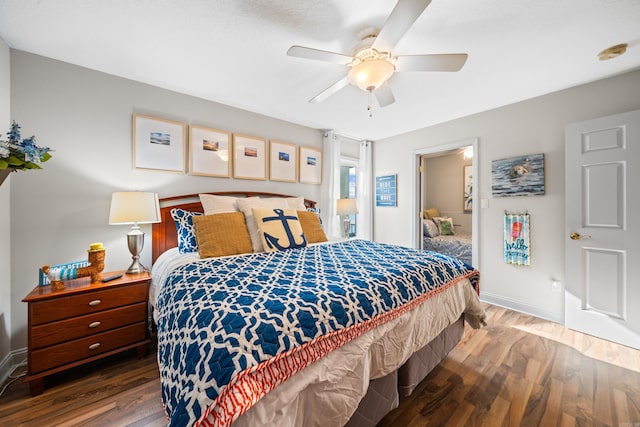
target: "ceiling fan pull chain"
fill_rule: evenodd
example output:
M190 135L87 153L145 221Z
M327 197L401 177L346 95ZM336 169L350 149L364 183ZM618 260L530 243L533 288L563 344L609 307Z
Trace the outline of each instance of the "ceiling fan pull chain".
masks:
M367 109L369 112L369 117L372 117L372 104L371 106L372 90L370 89L367 90L368 94L368 104Z

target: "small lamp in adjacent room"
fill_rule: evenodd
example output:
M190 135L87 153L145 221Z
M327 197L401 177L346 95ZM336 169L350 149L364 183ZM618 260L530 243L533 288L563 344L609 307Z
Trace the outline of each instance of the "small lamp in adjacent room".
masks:
M358 213L355 199L344 198L346 199L338 199L337 204L337 215L341 216L345 216L343 223L343 229L344 237L348 239L350 232L350 222L349 215L356 214Z
M139 224L160 222L160 213L158 197L156 193L150 192L114 192L112 196L109 220L109 224L132 224L131 229L127 235L127 241L129 250L132 255L132 263L126 272L128 274L140 273L148 270L139 262L139 257L144 245L144 232L140 229Z

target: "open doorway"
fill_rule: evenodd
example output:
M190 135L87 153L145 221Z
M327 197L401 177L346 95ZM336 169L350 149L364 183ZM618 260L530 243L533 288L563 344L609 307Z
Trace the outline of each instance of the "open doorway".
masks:
M478 266L478 235L477 231L478 207L473 205L473 201L477 199L477 183L473 179L477 174L477 137L445 145L415 150L414 195L414 211L416 215L413 222L414 247L427 249L454 256L473 266Z

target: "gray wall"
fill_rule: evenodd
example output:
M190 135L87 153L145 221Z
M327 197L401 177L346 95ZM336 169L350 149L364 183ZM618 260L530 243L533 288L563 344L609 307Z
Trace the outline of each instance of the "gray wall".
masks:
M10 246L11 242L10 235L10 184L13 177L9 176L0 187L0 237L0 273L0 319L0 384L8 372L6 372L10 364L7 358L10 350L11 306L11 259ZM10 125L10 50L0 37L0 139L6 140L6 134Z
M320 186L314 185L192 176L158 171L132 169L131 121L133 112L296 144L322 148L322 132L298 125L94 71L20 51L11 50L11 105L13 118L23 125L26 134L35 134L39 143L54 148L53 157L42 171L32 171L13 177L11 189L12 268L11 295L12 349L26 347L27 306L20 301L37 283L39 266L84 259L90 242L103 242L106 248L106 271L123 269L129 266L131 258L126 245L127 226L111 226L107 225L111 192L126 190L145 190L157 192L161 197L208 191L241 190L269 191L320 199ZM142 261L149 267L151 245L150 226L142 226L147 235Z
M442 216L449 216L453 218L456 225L456 231L472 232L471 213L463 213L463 166L472 164L471 159L464 159L461 153L425 158L422 164L424 165L423 180L424 208L436 207Z
M409 224L412 219L412 174L414 150L446 144L474 137L479 137L478 151L474 153L474 162L478 162L480 176L474 177L474 185L479 186L479 199L487 199L489 207L479 211L479 268L482 276L481 285L482 299L557 321L564 320L564 294L551 292L551 277L564 281L564 243L566 239L564 227L564 128L567 124L640 108L640 70L580 86L383 140L373 143L374 175L398 174L398 208L374 208L374 238L378 241L410 246L413 241ZM542 196L493 198L491 194L491 160L536 153L545 153L546 194ZM531 228L532 264L528 267L510 266L502 261L502 222L505 209L511 212L528 211L531 215ZM479 208L479 200L475 200L474 207ZM403 224L397 227L389 227L389 224Z

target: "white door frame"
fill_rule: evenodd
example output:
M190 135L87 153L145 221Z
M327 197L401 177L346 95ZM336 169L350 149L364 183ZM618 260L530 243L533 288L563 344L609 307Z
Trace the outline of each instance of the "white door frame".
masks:
M472 166L473 180L472 197L473 201L472 218L472 263L475 268L479 267L478 249L479 245L479 212L480 206L478 196L479 181L478 166L479 162L478 155L479 154L478 147L479 138L471 138L442 145L421 148L413 151L412 208L411 212L412 236L412 243L414 248L421 248L421 243L420 239L422 227L422 220L420 214L420 208L418 205L421 198L420 191L420 181L421 177L419 171L421 155L448 151L458 149L469 146L473 146L473 159Z

